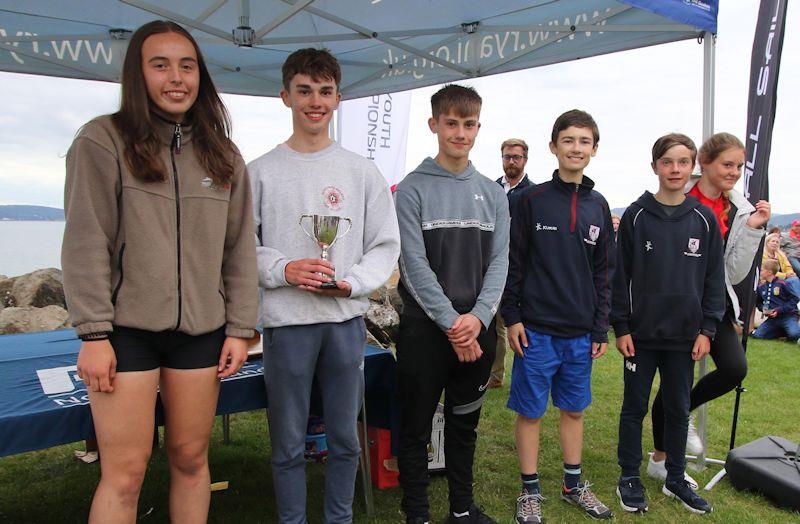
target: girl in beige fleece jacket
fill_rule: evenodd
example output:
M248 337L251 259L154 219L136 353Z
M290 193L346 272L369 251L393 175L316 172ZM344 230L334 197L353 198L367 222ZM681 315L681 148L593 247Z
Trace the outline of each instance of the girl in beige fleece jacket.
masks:
M167 457L170 465L170 515L173 522L206 522L210 498L207 453L221 379L237 372L247 357L247 339L253 336L258 306L256 262L250 191L243 160L229 138L229 117L216 91L195 41L183 28L171 22L157 21L144 25L132 35L123 68L120 112L95 119L82 128L68 153L65 198L66 223L62 255L65 292L75 331L82 340L77 369L87 388L101 456L101 476L89 517L89 522L135 522L138 498L151 450L156 397L159 386L165 411Z

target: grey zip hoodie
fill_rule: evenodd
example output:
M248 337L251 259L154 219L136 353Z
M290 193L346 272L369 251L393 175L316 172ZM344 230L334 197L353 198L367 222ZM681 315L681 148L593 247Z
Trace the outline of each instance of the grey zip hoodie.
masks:
M444 169L430 156L398 185L394 194L401 239L401 282L399 290L404 303L404 315L427 316L443 330L449 329L460 314L473 313L487 328L496 313L505 284L508 267L509 226L510 220L507 197L499 185L477 172L470 162L462 173L454 174Z

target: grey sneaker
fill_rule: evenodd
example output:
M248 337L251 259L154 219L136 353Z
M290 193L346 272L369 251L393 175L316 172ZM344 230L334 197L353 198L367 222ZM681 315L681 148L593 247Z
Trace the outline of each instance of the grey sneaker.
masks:
M531 523L541 524L543 521L541 511L541 504L544 498L540 493L529 493L523 490L517 499L516 510L516 522L520 524Z
M591 518L599 520L609 519L613 516L611 510L605 505L594 495L590 489L591 485L587 480L571 490L562 486L562 499L583 509Z

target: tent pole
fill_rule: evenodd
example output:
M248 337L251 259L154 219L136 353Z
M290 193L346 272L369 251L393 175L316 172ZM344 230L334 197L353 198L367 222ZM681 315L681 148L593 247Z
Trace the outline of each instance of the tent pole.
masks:
M703 66L703 108L702 135L704 141L714 133L714 94L715 88L714 84L715 72L715 35L705 31L703 38L703 47L704 51ZM707 430L707 404L703 404L698 409L698 432L703 444L704 450L697 456L697 463L698 469L704 469L706 464L706 454L705 450ZM703 378L707 373L707 356L700 361L698 380Z

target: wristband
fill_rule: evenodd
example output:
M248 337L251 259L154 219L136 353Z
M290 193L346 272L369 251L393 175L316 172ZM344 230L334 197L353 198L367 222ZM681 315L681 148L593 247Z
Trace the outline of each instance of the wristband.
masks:
M83 334L78 336L79 339L83 341L100 341L109 339L109 332L95 332L93 333L89 333Z

